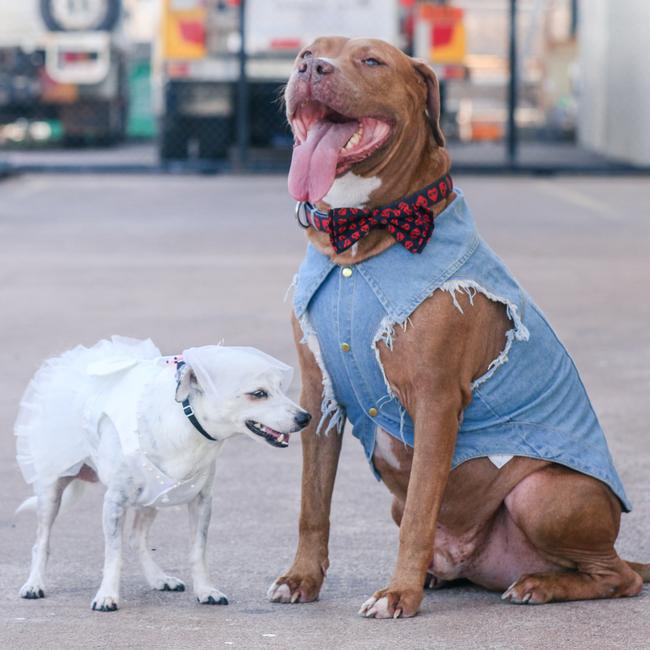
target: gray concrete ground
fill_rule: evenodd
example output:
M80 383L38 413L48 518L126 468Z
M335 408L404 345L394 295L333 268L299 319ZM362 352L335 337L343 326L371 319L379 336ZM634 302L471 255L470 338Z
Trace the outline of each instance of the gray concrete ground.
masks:
M252 344L294 363L284 294L304 250L303 234L296 228L283 177L121 177L25 176L0 183L0 303L3 307L0 355L0 485L0 647L5 648L555 648L650 648L650 589L635 599L526 607L501 603L499 595L468 586L435 592L425 597L421 614L413 620L373 621L356 617L360 602L388 580L396 550L397 530L390 521L388 492L370 476L358 443L347 434L334 502L330 574L320 602L307 605L273 605L264 600L267 586L291 561L295 543L299 495L300 449L296 439L286 451L259 446L247 440L232 441L221 456L208 560L217 585L232 598L228 607L198 606L188 593L154 593L148 589L130 552L124 565L122 609L116 613L91 613L89 603L99 584L102 563L101 488L92 485L74 511L62 515L56 525L45 600L23 601L16 595L27 574L34 527L33 515L14 516L14 509L28 493L14 460L13 418L22 390L42 359L80 343L89 344L114 333L153 338L166 354L205 343ZM650 561L650 453L648 395L650 388L650 181L646 179L460 179L483 232L545 310L575 358L609 437L613 453L636 510L625 517L618 547L626 558ZM154 528L153 543L162 566L186 578L187 531L184 511L163 512Z

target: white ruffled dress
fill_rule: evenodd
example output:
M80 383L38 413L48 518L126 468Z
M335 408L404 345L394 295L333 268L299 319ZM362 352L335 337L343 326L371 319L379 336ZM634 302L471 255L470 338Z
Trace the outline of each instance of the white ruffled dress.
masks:
M118 432L124 456L142 482L138 504L145 506L172 505L189 500L202 486L211 468L206 468L197 475L181 481L169 477L150 461L139 448L138 433L139 401L145 387L166 366L166 360L150 339L145 341L115 336L110 340L103 340L90 348L80 346L44 363L32 379L21 401L15 427L17 439L17 460L26 482L48 484L60 477L76 475L84 463L94 468L92 456L99 443L99 422L104 415L110 417Z

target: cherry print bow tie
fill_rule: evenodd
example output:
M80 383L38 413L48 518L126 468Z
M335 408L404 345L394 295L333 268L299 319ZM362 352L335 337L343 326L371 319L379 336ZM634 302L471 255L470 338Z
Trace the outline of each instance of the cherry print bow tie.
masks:
M312 227L319 231L328 233L332 245L337 253L342 253L359 241L373 229L385 229L412 254L421 253L427 244L434 229L433 207L452 193L453 183L451 176L447 174L415 193L384 206L369 210L354 208L338 208L330 210L326 213L318 210L311 203L304 203L304 207L307 223L299 222L305 227ZM297 204L297 215L300 219L300 210L303 204Z

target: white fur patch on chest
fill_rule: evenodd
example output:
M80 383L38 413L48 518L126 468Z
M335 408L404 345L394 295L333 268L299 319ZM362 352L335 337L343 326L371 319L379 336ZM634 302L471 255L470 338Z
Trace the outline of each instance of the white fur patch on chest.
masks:
M374 453L377 457L382 459L391 467L398 469L402 467L399 459L392 448L393 437L381 428L377 428Z
M362 207L367 203L372 192L379 188L382 183L381 179L375 176L368 178L356 175L351 172L349 172L336 179L328 192L323 198L323 202L327 203L332 209L341 208L358 208Z
M488 456L489 460L499 469L509 462L513 457L513 455L500 454L496 455L492 455Z

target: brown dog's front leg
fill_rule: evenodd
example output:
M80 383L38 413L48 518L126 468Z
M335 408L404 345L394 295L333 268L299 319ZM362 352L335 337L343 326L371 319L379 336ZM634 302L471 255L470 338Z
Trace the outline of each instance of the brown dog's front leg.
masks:
M415 429L414 454L404 511L400 526L400 538L398 558L389 586L376 592L363 604L359 613L367 617L380 618L410 617L416 615L423 596L423 587L427 570L432 560L437 519L450 470L458 425L458 406L451 401L437 398L436 402L415 410Z
M336 431L325 433L316 433L321 416L322 386L322 375L314 356L307 346L299 343L301 336L300 327L294 318L294 334L297 342L302 380L301 406L312 415L311 424L301 433L303 458L301 504L298 548L291 568L274 582L268 590L268 597L272 602L291 603L302 603L317 600L329 564L328 549L331 501L342 441L342 435ZM327 430L327 422L322 430Z

